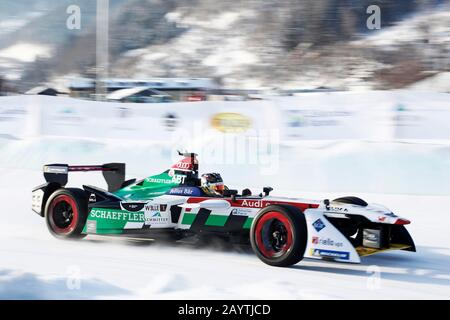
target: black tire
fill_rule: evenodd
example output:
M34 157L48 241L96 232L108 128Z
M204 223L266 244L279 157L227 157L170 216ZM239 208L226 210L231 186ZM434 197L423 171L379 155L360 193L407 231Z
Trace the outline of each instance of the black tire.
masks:
M301 210L292 206L284 205L270 205L259 212L254 219L250 231L250 240L253 250L258 257L265 263L272 266L285 267L293 265L302 260L304 255L307 244L307 226L305 216Z
M368 203L360 198L352 196L346 196L348 197L343 197L332 200L336 202L341 202L341 203L357 205L365 207L368 206Z
M49 198L45 207L45 217L47 226L51 234L57 238L66 239L80 239L85 237L86 235L81 233L84 227L88 216L88 200L84 191L80 189L68 188L62 188L55 191Z

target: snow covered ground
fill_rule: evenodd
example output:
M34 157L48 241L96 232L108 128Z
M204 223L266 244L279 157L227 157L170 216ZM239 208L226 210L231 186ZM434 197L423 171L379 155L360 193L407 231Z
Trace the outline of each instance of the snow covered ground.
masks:
M31 211L31 189L44 181L41 170L45 163L96 164L111 162L126 162L128 178L139 178L161 172L174 162L173 144L140 140L116 140L73 136L58 137L33 134L24 116L22 97L12 97L1 100L4 111L0 139L0 227L0 298L87 299L109 298L120 299L172 299L176 298L231 299L349 299L450 299L450 245L448 219L450 203L450 147L447 140L400 140L396 139L316 141L280 142L270 154L248 161L250 153L237 156L238 150L230 157L212 156L209 152L213 145L199 142L200 164L201 172L221 172L227 185L236 188L250 187L255 192L266 186L275 187L273 194L321 199L349 195L360 196L369 202L380 203L412 221L408 228L416 243L418 252L388 252L364 258L361 265L354 265L305 260L291 268L275 268L265 265L246 247L233 247L219 242L203 247L188 240L176 243L91 236L79 242L55 240L48 232L43 219ZM68 182L72 186L91 184L104 187L105 183L98 174L72 174ZM434 95L428 99L438 104L422 114L427 116L448 106L446 97ZM414 95L405 94L408 109L416 105L429 106ZM433 126L433 138L448 136L442 121ZM367 105L368 97L363 97L362 104ZM416 136L424 138L422 129Z
M381 203L413 222L408 228L416 243L418 252L389 252L364 258L362 265L355 265L306 260L291 268L276 268L265 265L246 247L230 247L223 244L215 244L205 247L187 241L174 244L155 241L95 237L91 236L79 242L55 240L47 231L44 220L30 210L30 189L44 181L39 169L43 162L54 161L80 162L84 157L87 163L102 155L100 162L113 155L111 146L99 146L95 144L78 145L72 150L53 141L15 141L0 145L0 202L2 206L0 214L0 298L89 299L107 298L120 299L198 299L446 299L450 298L450 254L449 223L450 191L445 183L439 184L439 175L430 171L409 180L406 174L426 168L428 161L435 161L431 165L445 177L445 152L417 145L406 145L399 149L383 145L352 144L330 151L327 159L325 149L319 149L322 161L315 163L302 160L315 172L327 169L336 153L349 159L358 153L360 157L368 150L390 150L389 156L396 154L398 164L405 163L407 155L412 163L398 177L393 170L398 170L399 166L384 166L387 172L382 172L380 158L368 162L361 157L359 163L371 164L376 172L370 172L371 177L382 176L385 184L391 192L401 189L401 181L416 185L426 180L425 188L415 187L410 195L373 193L384 186L380 183L366 189L360 173L347 177L347 183L333 184L333 192L314 184L314 192L307 189L308 181L302 181L297 188L284 180L252 174L249 185L262 187L269 180L276 183L274 195L292 195L322 199L354 194L374 203ZM143 160L133 162L130 171L134 176L157 172L171 159L162 152L156 152L146 166ZM96 174L76 174L70 177L70 184L77 185L83 183L104 184ZM300 153L289 151L288 156L281 151L282 167L301 158ZM234 186L242 182L242 174L227 168L226 173L229 182ZM418 148L423 154L430 152L430 157L419 157ZM133 153L122 150L124 160ZM147 147L147 152L155 152L155 147ZM322 186L329 181L323 176ZM221 171L221 166L216 165L214 170ZM359 193L362 189L371 193ZM419 159L425 163L418 166Z

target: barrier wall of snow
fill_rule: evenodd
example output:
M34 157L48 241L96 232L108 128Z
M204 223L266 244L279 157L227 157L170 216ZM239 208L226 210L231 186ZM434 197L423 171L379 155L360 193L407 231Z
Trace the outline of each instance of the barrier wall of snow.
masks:
M39 170L46 163L91 164L120 161L126 162L128 176L139 177L163 171L176 159L175 149L194 150L200 154L201 171L220 171L229 185L248 186L255 188L270 185L278 189L305 191L406 193L446 195L450 194L450 128L447 124L450 117L450 95L401 91L381 92L345 93L309 93L294 97L273 97L269 100L240 102L216 102L149 104L100 103L58 97L24 96L0 98L0 167Z

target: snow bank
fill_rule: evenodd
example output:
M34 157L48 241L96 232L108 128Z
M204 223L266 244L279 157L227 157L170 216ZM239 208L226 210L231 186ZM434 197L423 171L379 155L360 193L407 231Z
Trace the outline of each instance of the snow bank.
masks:
M211 156L205 152L199 156L201 172L221 172L229 187L247 185L257 190L267 185L272 185L275 189L294 190L300 193L304 191L396 193L407 194L450 195L450 146L400 142L394 143L359 141L345 141L318 145L313 144L291 147L282 147L262 156L239 160L240 155L232 151L222 157ZM177 157L175 150L162 144L131 142L112 142L59 138L44 138L24 140L9 140L0 138L0 168L41 170L43 164L54 163L85 164L98 164L112 162L127 162L127 173L129 177L143 177L161 172L169 167Z
M441 195L450 195L450 131L447 123L450 116L450 95L433 93L406 91L375 91L363 93L345 92L303 94L295 97L273 97L264 101L149 104L98 103L58 97L21 96L0 98L0 168L40 170L45 163L94 164L113 162L126 162L129 177L141 177L161 172L177 159L176 148L196 151L200 156L200 171L221 171L228 185L235 186L247 185L257 190L269 184L275 188L295 191L360 192Z
M155 241L126 240L118 238L89 236L81 241L61 241L54 238L47 231L44 220L30 210L30 188L42 182L42 175L37 171L9 169L5 170L0 169L0 200L2 207L0 214L0 224L4 227L0 237L0 298L13 299L91 299L102 298L125 299L399 299L445 299L448 295L450 284L450 245L447 228L448 212L442 209L450 206L450 197L370 194L356 193L370 202L381 203L412 221L408 228L416 243L418 252L393 251L363 258L362 264L358 265L306 260L291 268L275 268L265 265L247 248L211 245L201 247L189 242L167 243ZM305 197L320 198L334 198L343 194L317 193L305 193ZM79 185L89 180L88 175L73 175L72 183ZM296 194L283 191L289 197Z
M87 299L92 299L100 296L116 294L126 294L128 291L96 279L84 279L80 281L66 277L59 277L51 276L41 277L31 273L0 269L0 299L5 300L45 300L52 299L61 300L74 299L78 300Z

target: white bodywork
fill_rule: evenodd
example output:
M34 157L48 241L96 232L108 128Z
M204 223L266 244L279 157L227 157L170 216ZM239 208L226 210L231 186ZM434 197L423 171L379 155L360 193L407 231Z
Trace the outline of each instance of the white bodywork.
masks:
M238 215L254 218L262 208L272 204L308 204L315 207L304 210L308 233L308 241L304 257L315 259L328 259L340 262L361 263L360 256L347 238L335 227L329 222L328 217L345 219L349 219L346 215L356 215L363 216L372 222L384 224L395 224L400 218L381 205L371 204L365 207L333 201L326 205L325 201L267 196L262 198L237 198L238 202L234 202L229 198L211 198L197 199L194 203L190 201L191 197L185 196L165 195L146 201L144 206L145 220L144 224L149 228L170 228L187 230L191 227L191 223L185 223L184 214L197 214L201 208L211 210L211 215L222 216ZM170 209L173 205L181 207L181 212L177 223L173 223L170 217ZM129 229L141 228L142 224L130 223L124 228Z

